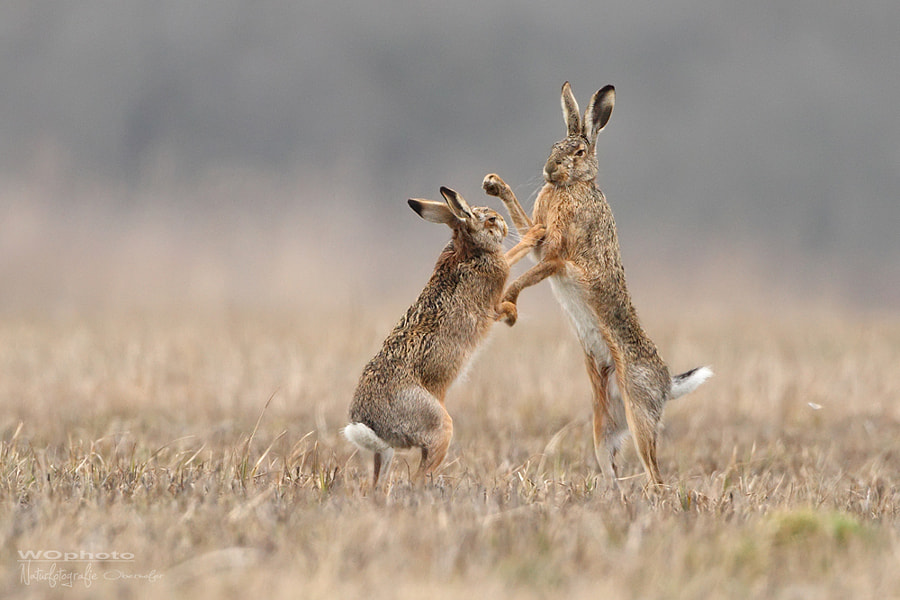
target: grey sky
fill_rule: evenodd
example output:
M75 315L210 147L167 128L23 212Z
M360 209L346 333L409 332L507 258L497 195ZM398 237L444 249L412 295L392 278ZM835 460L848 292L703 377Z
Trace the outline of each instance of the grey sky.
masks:
M601 183L626 234L644 238L691 239L698 248L737 240L766 252L803 254L849 272L869 270L862 282L897 276L900 257L900 109L900 35L900 4L892 1L727 3L701 0L672 3L629 2L607 7L594 0L546 3L462 1L456 2L200 2L123 0L113 3L11 2L0 10L0 176L13 181L48 155L61 156L71 178L141 188L158 180L190 181L218 171L241 170L298 180L297 204L339 201L388 222L407 196L434 194L444 184L476 197L482 175L499 171L526 200L538 188L540 167L551 144L564 133L557 99L561 82L569 79L583 107L593 91L610 82L617 87L617 106L600 142ZM123 211L141 195L122 194ZM199 201L191 213L215 210ZM248 198L247 211L261 211L259 203ZM262 208L280 211L276 201Z

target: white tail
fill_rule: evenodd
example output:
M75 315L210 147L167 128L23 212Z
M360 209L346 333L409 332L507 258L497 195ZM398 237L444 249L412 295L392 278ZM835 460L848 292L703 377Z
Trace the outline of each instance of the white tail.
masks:
M390 449L390 445L382 439L369 427L362 423L357 422L348 424L342 431L345 438L359 448L377 453L386 451Z
M713 371L708 367L699 367L673 377L670 391L669 400L673 400L689 393L696 389L713 375Z

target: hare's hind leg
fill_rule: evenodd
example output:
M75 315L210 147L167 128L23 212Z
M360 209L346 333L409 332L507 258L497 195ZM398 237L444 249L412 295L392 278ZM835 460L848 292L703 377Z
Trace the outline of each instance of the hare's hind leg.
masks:
M440 465L445 456L452 437L452 420L440 400L420 385L410 385L399 392L394 399L393 409L397 432L406 442L406 447L419 447L422 452L422 459L413 479L419 481L423 480L425 475L429 474Z
M376 451L374 455L373 489L377 489L380 480L382 476L387 477L390 468L394 453L394 449L389 447L387 449Z
M663 481L660 472L657 459L657 432L653 429L643 429L640 434L635 432L633 437L635 441L636 447L650 479L655 487L663 486Z
M620 398L614 398L615 382L610 380L610 375L614 373L612 365L598 365L594 357L586 351L585 361L593 392L593 437L595 456L599 467L605 478L612 481L615 487L619 489L618 476L615 459L621 434L621 425L616 418L616 407L612 405L615 401L621 402Z
M653 404L649 391L633 385L625 385L626 382L619 380L627 422L632 434L637 452L652 483L656 486L661 486L663 482L659 469L657 458L657 442L659 417L654 411L649 409Z
M449 414L441 407L443 411L443 419L440 428L436 430L429 436L429 440L421 448L421 459L419 467L415 476L415 479L421 482L426 476L430 474L443 462L449 447L452 437L452 420Z

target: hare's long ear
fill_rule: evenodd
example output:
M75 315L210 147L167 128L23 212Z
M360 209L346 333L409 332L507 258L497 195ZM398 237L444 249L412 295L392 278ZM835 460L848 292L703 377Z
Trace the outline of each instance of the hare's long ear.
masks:
M447 203L447 205L459 219L474 219L474 214L469 206L462 196L452 189L445 187L441 187L440 191Z
M603 88L594 94L585 112L584 127L584 136L588 139L591 144L595 143L599 132L607 124L612 112L615 100L615 90L612 85L608 85Z
M570 86L568 81L563 84L561 95L561 104L567 127L567 132L568 136L578 136L582 134L581 121L579 107Z
M422 199L408 199L409 206L421 217L429 222L443 224L452 225L459 222L459 220L445 203L436 202Z

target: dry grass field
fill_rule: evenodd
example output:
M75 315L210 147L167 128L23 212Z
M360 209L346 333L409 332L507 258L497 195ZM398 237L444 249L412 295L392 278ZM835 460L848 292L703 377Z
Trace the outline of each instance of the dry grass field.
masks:
M402 303L276 312L249 309L6 313L0 320L0 579L4 596L21 598L316 597L458 598L466 594L500 598L897 598L900 592L900 322L895 316L849 315L836 310L691 314L673 320L651 310L646 325L674 370L711 363L717 377L667 408L660 457L667 490L647 497L635 453L624 453L626 503L599 478L591 457L588 386L577 344L555 305L531 301L516 328L496 327L491 340L447 399L456 433L445 466L422 490L407 483L417 456L398 454L386 495L373 495L369 489L371 457L356 455L339 433L358 374L405 307Z

